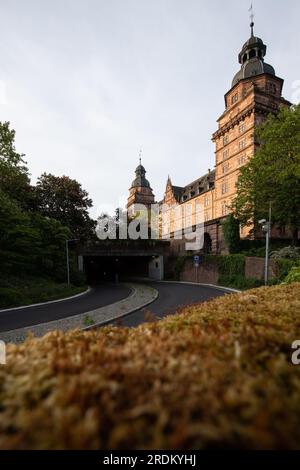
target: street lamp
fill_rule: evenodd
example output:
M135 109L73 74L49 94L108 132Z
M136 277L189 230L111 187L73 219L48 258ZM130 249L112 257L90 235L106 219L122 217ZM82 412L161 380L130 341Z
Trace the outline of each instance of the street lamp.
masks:
M70 272L69 255L69 243L72 242L78 241L80 239L67 239L66 242L66 254L67 272L67 281L68 287L70 284Z
M271 204L270 202L269 211L269 220L267 221L266 219L262 219L258 222L261 226L263 231L266 235L265 257L264 276L264 281L265 285L268 285L269 267L269 246L271 227Z

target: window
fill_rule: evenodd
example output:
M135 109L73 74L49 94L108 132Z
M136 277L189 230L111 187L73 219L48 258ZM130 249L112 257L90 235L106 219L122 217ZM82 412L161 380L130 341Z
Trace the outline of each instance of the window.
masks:
M267 89L270 93L275 94L276 94L276 85L273 83L268 83L268 85Z
M222 183L221 190L222 194L226 194L228 191L228 182L226 181Z
M226 202L225 200L222 204L222 216L228 215L227 214L227 207Z
M222 172L224 175L227 171L228 173L229 168L229 164L228 162L222 166Z
M204 216L204 220L206 223L209 219L209 214L206 212L205 212Z
M240 123L239 129L239 133L241 134L245 132L245 128L246 128L244 121L241 125Z
M238 95L237 93L235 94L231 97L231 103L232 105L236 103L238 100Z
M225 135L223 138L223 145L227 145L229 141L228 135Z
M239 150L244 149L246 144L246 140L244 139L240 141L239 142Z
M209 202L209 198L207 195L204 199L204 206L207 207L209 206L210 200Z
M223 160L227 159L229 156L229 150L228 149L224 151L223 152Z
M246 163L247 159L246 155L242 155L238 157L238 166L240 166Z

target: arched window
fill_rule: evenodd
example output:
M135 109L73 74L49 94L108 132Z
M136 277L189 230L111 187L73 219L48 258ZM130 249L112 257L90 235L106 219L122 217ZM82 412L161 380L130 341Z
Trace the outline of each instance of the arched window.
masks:
M249 57L250 59L256 57L256 52L253 48L251 51L250 49Z

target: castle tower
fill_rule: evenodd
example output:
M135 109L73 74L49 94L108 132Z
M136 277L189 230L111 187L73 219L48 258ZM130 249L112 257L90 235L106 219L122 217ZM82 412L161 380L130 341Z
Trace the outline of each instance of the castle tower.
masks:
M216 167L215 190L215 218L225 217L229 211L229 206L236 193L236 185L240 167L246 163L254 154L257 144L254 137L254 128L265 119L269 113L276 113L280 106L291 106L282 96L283 80L276 76L274 68L264 61L267 48L261 39L253 35L254 24L252 20L251 25L251 36L243 46L238 58L240 69L234 77L230 89L225 95L225 110L218 120L218 129L213 135L212 139L215 143Z
M127 202L127 208L129 216L135 214L135 208L137 204L143 204L149 209L155 201L155 197L149 182L145 177L146 173L145 169L141 163L141 157L139 163L135 171L135 177L129 190L129 196Z

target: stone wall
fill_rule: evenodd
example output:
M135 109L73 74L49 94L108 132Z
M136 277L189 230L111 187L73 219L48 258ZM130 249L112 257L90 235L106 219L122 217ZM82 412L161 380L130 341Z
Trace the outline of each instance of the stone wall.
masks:
M207 265L201 264L198 269L194 267L192 259L187 259L183 271L181 272L180 279L181 281L192 282L206 283L213 284L217 284L219 275L217 266L212 264Z
M219 273L217 264L211 263L201 263L198 269L194 267L192 258L187 258L183 269L180 275L180 280L188 282L197 282L201 283L218 284ZM263 280L264 278L264 258L254 257L245 257L245 277ZM272 279L276 277L276 265L274 260L270 260L269 271L269 279Z
M265 262L264 258L258 257L245 257L245 277L248 278L263 279L264 277L264 272ZM276 264L274 260L270 258L269 263L269 278L271 279L276 277Z

